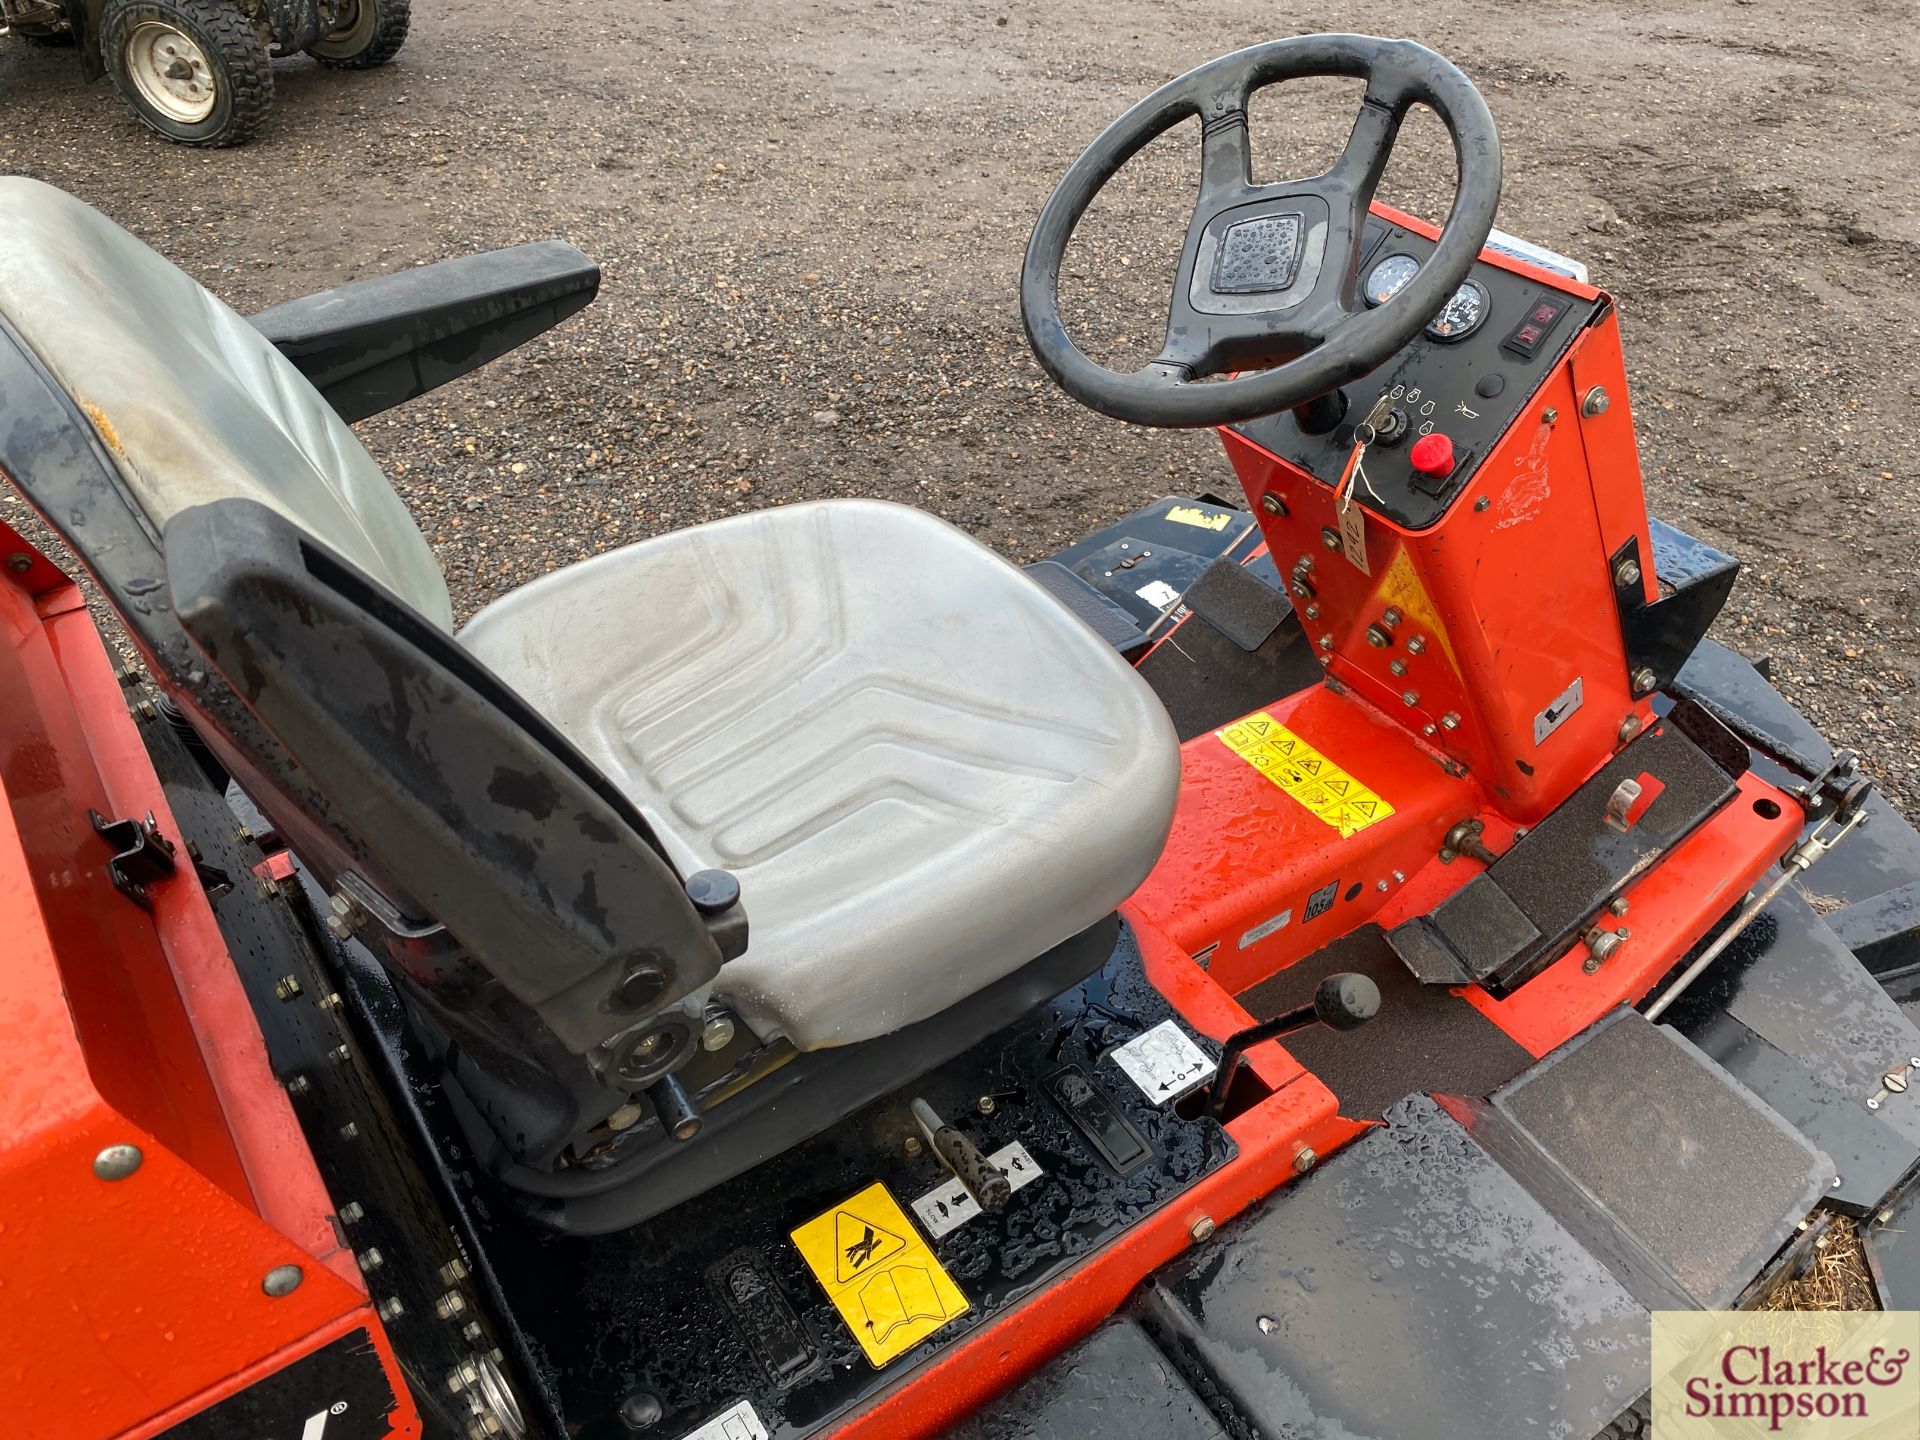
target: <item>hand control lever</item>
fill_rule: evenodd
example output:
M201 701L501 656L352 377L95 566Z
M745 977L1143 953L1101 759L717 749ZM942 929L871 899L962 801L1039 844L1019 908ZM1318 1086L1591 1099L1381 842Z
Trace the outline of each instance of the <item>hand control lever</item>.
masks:
M1226 1042L1203 1114L1216 1120L1221 1119L1234 1074L1246 1051L1254 1045L1282 1037L1317 1023L1335 1030L1352 1030L1376 1016L1382 999L1376 983L1366 975L1350 972L1330 974L1319 983L1312 1002L1237 1032Z
M1007 1175L990 1161L967 1137L944 1121L925 1100L916 1097L911 1102L911 1110L935 1155L955 1176L985 1212L997 1213L1005 1207L1012 1193L1011 1183Z

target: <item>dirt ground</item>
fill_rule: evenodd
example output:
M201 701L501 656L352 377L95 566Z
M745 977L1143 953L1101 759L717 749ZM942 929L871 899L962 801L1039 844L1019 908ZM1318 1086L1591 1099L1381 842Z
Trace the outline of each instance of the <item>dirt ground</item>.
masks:
M300 58L278 66L279 105L266 137L243 151L200 153L158 143L105 85L81 85L70 54L0 40L0 169L43 177L100 206L243 310L363 275L526 240L563 235L604 264L602 300L556 334L429 400L361 427L433 538L463 610L581 554L745 508L827 494L893 496L943 513L1016 558L1030 559L1160 493L1232 483L1210 436L1134 430L1086 413L1048 386L1023 345L1014 290L1029 223L1058 173L1103 124L1163 79L1226 50L1291 30L1338 29L1409 34L1449 54L1485 88L1506 144L1504 227L1582 258L1621 300L1646 473L1656 511L1747 561L1720 638L1774 664L1777 682L1840 742L1861 748L1910 813L1920 813L1920 649L1914 638L1920 499L1920 57L1905 0L1706 0L1702 3L1243 4L1243 0L998 0L517 0L458 5L423 0L400 62L372 75L331 74ZM1152 148L1094 214L1070 264L1070 320L1118 357L1155 334L1196 168L1192 136L1177 132ZM1345 129L1358 93L1330 82L1267 92L1254 111L1263 174L1308 173ZM1452 169L1429 128L1408 136L1385 197L1436 214Z

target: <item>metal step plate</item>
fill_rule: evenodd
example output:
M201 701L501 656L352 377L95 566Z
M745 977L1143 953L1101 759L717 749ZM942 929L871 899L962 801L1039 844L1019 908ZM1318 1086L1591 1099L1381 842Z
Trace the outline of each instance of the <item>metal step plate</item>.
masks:
M1159 1273L1143 1291L1137 1307L1147 1330L1230 1422L1230 1433L1265 1437L1352 1435L1461 1440L1527 1435L1591 1436L1639 1398L1648 1376L1649 1324L1646 1309L1434 1100L1417 1095L1389 1109L1386 1123Z

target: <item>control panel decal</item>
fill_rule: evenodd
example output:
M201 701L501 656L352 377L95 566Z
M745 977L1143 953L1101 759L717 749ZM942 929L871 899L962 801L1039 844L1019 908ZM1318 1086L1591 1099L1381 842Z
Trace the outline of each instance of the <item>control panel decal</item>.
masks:
M1258 711L1214 733L1226 746L1312 814L1347 838L1393 814L1393 805L1264 711Z

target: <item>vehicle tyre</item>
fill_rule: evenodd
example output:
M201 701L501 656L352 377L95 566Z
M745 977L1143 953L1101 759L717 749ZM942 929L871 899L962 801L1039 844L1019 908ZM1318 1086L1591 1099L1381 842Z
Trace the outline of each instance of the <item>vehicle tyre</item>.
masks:
M345 69L369 69L387 64L398 54L407 37L410 25L411 0L346 0L342 21L328 34L308 47L307 52L323 65Z
M255 135L272 105L273 81L267 45L233 5L214 0L108 0L101 23L101 53L115 84L145 123L167 138L193 146L222 147L243 144Z

